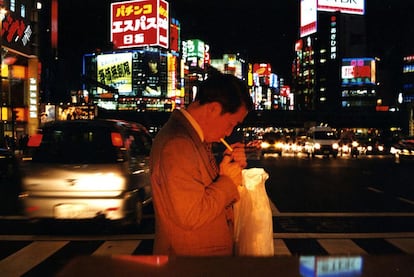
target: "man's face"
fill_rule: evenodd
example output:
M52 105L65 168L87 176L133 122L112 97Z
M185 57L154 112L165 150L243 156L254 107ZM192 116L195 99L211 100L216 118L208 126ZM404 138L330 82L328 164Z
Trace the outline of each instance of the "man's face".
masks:
M219 142L221 137L222 138L230 135L235 127L242 122L248 113L247 109L244 106L240 107L238 111L234 114L230 113L221 113L221 104L220 106L220 112L216 113L214 111L211 115L211 118L207 124L206 129L204 132L205 141L210 142Z

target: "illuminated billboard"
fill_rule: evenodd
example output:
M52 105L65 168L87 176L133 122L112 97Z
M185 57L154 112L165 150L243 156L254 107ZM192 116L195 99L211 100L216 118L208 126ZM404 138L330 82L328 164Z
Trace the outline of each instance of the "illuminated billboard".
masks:
M330 257L304 256L300 256L299 260L300 264L299 268L300 276L307 277L311 277L315 276L336 277L344 276L353 277L362 276L363 268L363 258L359 256Z
M320 11L336 12L338 11L342 13L353 14L363 15L365 12L365 0L343 0L339 1L335 0L318 0L317 6L317 10Z
M166 68L161 69L160 54L159 52L146 51L143 58L144 63L143 66L143 77L142 83L143 85L141 91L141 96L148 97L158 97L165 96L166 88L162 89L162 86L166 85L165 80L163 85L161 83L161 72L166 73Z
M195 67L204 68L205 54L206 47L204 42L198 39L193 39L191 40L183 41L183 58L190 67Z
M180 50L181 49L180 44L181 43L180 38L180 25L179 21L173 18L171 19L170 30L170 50L178 53Z
M98 55L96 60L97 62L97 79L100 83L111 86L117 89L120 95L129 94L132 90L132 52L126 52L124 53L119 53ZM99 95L105 91L103 89L98 87L97 91Z
M300 37L304 37L311 34L316 32L317 30L317 0L301 0L301 4L300 9L301 9L300 16Z
M375 85L376 81L376 71L375 60L372 58L343 58L342 61L341 74L342 86L349 86L370 85Z
M84 55L84 66L83 71L87 84L85 89L89 90L92 97L101 99L114 101L118 97L139 97L162 98L167 96L167 80L169 75L167 73L167 54L154 48L150 50L135 50L98 54L88 54ZM111 90L107 87L117 88L118 94Z
M254 64L253 65L253 72L259 76L259 77L268 76L271 74L271 65L267 63L263 63L257 64L258 63Z
M253 64L253 68L254 84L255 86L270 85L271 65L267 63L263 63L257 64Z
M128 1L112 3L111 6L111 18L110 22L111 26L110 38L115 48L127 48L145 46L160 46L168 49L169 41L169 21L168 2L161 0L136 0L134 1Z

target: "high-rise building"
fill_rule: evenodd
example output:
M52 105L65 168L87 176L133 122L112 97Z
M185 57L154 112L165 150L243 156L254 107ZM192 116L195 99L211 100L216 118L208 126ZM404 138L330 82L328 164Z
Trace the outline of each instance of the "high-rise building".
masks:
M296 99L296 109L306 111L332 111L356 109L374 110L377 104L376 83L376 59L368 56L367 49L365 21L364 13L365 5L364 0L352 1L329 1L301 0L301 13L300 36L295 45L296 56L293 62L292 70L293 78L293 88Z

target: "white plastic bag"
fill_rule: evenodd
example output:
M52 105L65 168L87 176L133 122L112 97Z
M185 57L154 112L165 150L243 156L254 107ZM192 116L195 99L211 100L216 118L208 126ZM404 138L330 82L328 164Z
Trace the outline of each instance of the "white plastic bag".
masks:
M272 214L267 194L265 188L265 182L269 176L267 172L262 168L250 168L242 171L243 179L243 186L239 186L240 200L234 205L235 227L235 251L237 256L274 256L273 231L273 227Z

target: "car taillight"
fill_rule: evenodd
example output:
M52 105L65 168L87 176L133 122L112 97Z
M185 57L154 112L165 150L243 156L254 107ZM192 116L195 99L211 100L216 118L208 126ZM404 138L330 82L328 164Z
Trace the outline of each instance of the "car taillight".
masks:
M35 212L41 209L39 208L41 207L35 206L31 206L26 208L27 213L30 213Z
M123 142L121 134L116 132L112 132L111 135L112 145L116 147L121 147L123 146Z

